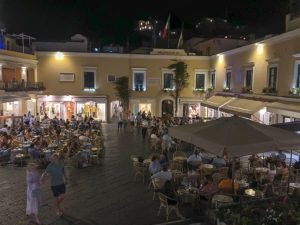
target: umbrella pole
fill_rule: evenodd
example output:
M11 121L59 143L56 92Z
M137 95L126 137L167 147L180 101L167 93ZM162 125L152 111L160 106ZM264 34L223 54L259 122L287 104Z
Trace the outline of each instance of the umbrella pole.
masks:
M289 170L288 178L287 191L287 195L289 191L290 178L291 176L291 171L292 157L292 151L291 149L290 155Z
M232 190L233 196L235 194L234 185L235 171L235 159L233 156L232 167Z

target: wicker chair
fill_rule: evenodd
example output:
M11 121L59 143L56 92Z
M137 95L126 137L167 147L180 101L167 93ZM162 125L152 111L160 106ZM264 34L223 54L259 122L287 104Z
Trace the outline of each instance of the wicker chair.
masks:
M172 211L176 212L177 216L179 214L178 203L178 201L177 203L173 205L172 203L172 205L168 203L168 200L176 201L175 199L172 199L161 193L158 193L158 194L160 205L158 212L158 217L160 214L160 212L162 208L165 208L166 212L166 221L170 220L169 219L169 215L170 215Z
M137 177L137 176L141 176L142 178L143 184L145 181L145 177L149 174L148 171L148 167L143 163L137 162L133 162L134 174L135 182Z
M183 158L187 159L186 154L184 152L180 151L175 151L173 155L173 159L176 158Z
M166 182L166 180L164 179L157 178L153 178L152 180L151 178L151 182L153 189L153 200L155 199L156 193L160 192L163 189Z

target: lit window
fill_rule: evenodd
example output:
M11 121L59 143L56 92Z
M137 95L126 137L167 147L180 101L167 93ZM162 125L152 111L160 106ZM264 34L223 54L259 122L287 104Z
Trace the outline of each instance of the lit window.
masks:
M195 79L196 79L195 82L195 89L198 90L205 89L205 74L201 73L197 73Z
M225 88L230 90L231 88L231 71L226 71L226 75Z
M91 92L96 90L96 70L94 69L84 69L82 75L83 73L83 87L84 91L88 91Z
M174 73L170 72L166 72L164 73L163 74L163 89L168 90L173 90L175 89L174 80Z
M253 70L252 68L250 69L246 69L245 78L245 87L250 89L251 90L252 90L252 86L253 74Z
M273 66L274 67L269 67L268 82L268 87L274 89L278 88L277 87L277 67Z
M212 88L215 88L215 72L211 72L210 75L210 84Z
M133 77L132 90L137 91L146 91L146 69L134 69L133 72Z

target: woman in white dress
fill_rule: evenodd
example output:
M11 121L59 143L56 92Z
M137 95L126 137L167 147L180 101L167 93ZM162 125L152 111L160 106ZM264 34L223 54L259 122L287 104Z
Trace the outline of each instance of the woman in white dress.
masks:
M40 183L39 174L37 170L37 165L33 163L31 163L28 165L26 177L27 181L27 198L26 215L29 216L33 216L37 224L41 224L41 223L38 217L38 212L40 204L41 195L40 194Z

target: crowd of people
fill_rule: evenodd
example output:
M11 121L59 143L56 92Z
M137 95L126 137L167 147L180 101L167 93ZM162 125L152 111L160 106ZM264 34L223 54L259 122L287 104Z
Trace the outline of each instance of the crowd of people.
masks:
M51 181L51 189L56 200L57 213L60 217L63 213L61 205L63 201L66 190L66 185L67 179L64 167L64 162L73 163L75 167L83 168L92 164L90 156L95 155L98 159L104 146L102 136L101 121L96 121L91 117L74 116L70 119L65 120L56 118L50 119L46 114L41 118L38 113L35 117L28 112L21 121L13 121L10 125L4 124L0 131L0 159L3 166L11 164L15 164L21 166L27 165L27 201L26 214L34 219L37 224L41 224L38 214L41 198L41 184L49 174ZM40 177L40 169L45 171ZM20 162L18 156L22 158Z

